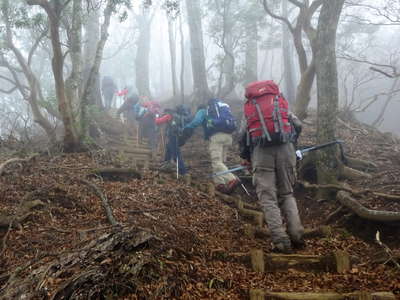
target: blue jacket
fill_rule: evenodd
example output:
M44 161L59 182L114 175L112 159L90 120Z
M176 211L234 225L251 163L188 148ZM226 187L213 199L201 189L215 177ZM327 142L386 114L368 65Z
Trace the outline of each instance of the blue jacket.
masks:
M133 107L133 111L135 115L135 117L139 119L140 118L147 112L147 108L143 107L141 103L137 102Z
M204 134L204 138L207 140L214 134L218 132L213 129L211 124L208 124L208 118L207 109L205 108L203 109L199 109L196 114L192 121L185 126L185 128L194 129L199 126L202 125Z

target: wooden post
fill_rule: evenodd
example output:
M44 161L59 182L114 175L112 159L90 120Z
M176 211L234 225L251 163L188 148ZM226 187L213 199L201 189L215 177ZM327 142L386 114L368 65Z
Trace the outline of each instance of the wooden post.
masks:
M250 289L249 293L250 299L251 300L264 300L265 298L265 294L263 290L259 289Z
M253 226L250 224L245 224L243 225L243 229L245 236L246 236L252 239L256 238L255 237L255 230L254 226Z
M307 292L272 292L264 291L264 298L251 298L252 293L252 289L250 292L250 299L277 300L277 299L284 300L344 300L348 299L361 300L368 300L372 299L377 300L395 300L396 298L394 294L390 292L380 292L374 293L366 292L362 292L344 293L344 294L333 292L317 292L313 293ZM259 291L256 295L260 295ZM366 298L359 298L364 297Z
M264 254L263 250L255 249L251 249L250 252L251 259L251 263L253 271L263 273L265 272L265 267Z
M332 228L329 226L321 226L321 234L325 237L331 237L332 235Z
M357 300L373 300L372 294L368 292L362 291L363 292L359 292L359 293L356 297Z
M333 252L333 256L336 267L336 272L339 273L344 273L350 270L350 266L351 267L349 254L345 251L341 250L338 250Z
M254 223L256 224L257 228L261 228L261 230L264 224L264 215L261 211L260 213L254 216Z
M244 208L243 201L241 199L235 198L236 206L239 211L243 210Z

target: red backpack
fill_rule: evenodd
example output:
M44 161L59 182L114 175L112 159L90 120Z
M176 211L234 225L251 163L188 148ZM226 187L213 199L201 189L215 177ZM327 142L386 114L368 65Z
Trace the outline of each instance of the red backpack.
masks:
M161 107L159 103L155 101L149 100L150 101L146 101L141 105L144 107L152 114L155 115L155 116L160 114L161 112Z
M278 85L271 80L266 81L259 81L248 84L245 90L245 97L248 99L244 105L244 113L247 123L248 135L253 142L265 144L281 144L289 142L293 134L293 129L289 120L288 103L287 101L280 92Z

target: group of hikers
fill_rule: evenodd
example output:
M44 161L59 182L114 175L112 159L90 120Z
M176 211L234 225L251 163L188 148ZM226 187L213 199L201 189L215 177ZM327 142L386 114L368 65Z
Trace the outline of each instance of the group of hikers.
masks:
M139 123L139 130L142 136L146 136L153 151L157 147L158 137L158 127L166 123L166 144L164 158L159 171L169 171L176 170L178 175L185 175L187 171L180 148L190 138L197 127L203 127L204 139L210 142L208 146L213 172L222 174L213 178L217 191L231 195L241 183L238 177L225 165L228 148L233 144L233 132L239 131L239 140L240 156L243 160L242 165L247 166L253 177L253 182L267 225L270 230L274 251L289 254L296 248L304 247L303 233L304 229L300 219L296 201L293 195L293 188L296 178L296 163L295 144L301 131L301 123L289 110L288 102L280 92L278 86L272 80L253 82L246 86L243 117L239 127L237 120L233 115L230 106L221 99L207 99L197 107L196 113L193 118L189 108L182 104L170 109L166 109L162 112L158 103L139 96L129 91L125 91L125 101L117 111L118 115L124 112L130 113Z

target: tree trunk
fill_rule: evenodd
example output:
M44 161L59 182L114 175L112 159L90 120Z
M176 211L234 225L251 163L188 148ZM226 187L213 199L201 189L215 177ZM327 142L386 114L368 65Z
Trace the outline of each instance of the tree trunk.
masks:
M84 84L81 85L80 95L82 96L89 77L90 70L92 67L96 54L97 45L100 39L100 29L99 14L99 10L94 9L89 12L88 20L85 26L85 40L84 53L83 80ZM98 75L95 81L95 85L93 87L93 92L90 96L88 102L90 105L94 105L98 107L103 108L101 92L100 87L100 76Z
M27 4L32 5L39 5L45 10L48 17L50 30L50 37L52 45L53 54L52 63L52 68L55 82L55 86L59 112L61 116L64 127L64 150L68 152L80 150L81 144L74 125L74 121L71 104L68 100L65 93L64 75L63 74L64 59L61 46L60 32L59 31L62 6L60 2L56 2L51 7L50 3L31 0L27 0Z
M70 53L72 69L69 77L66 81L66 92L68 99L75 111L77 111L79 104L79 99L81 87L82 80L82 0L73 0L72 21L71 30L68 36L69 37Z
M137 15L136 19L138 23L139 34L137 42L137 51L135 61L136 82L136 86L139 94L139 96L144 96L151 97L150 89L149 68L150 43L151 31L151 26L152 18L150 15L148 10L145 10L142 15Z
M27 94L25 88L21 82L18 75L13 67L9 63L4 56L1 56L3 65L9 70L14 80L19 91L25 100L26 99L28 101L32 111L33 116L33 120L45 131L49 139L51 145L54 145L57 141L55 129L51 124L48 119L45 118L41 111L39 106L40 92L40 85L36 77L33 73L29 66L26 62L21 53L13 44L11 36L10 35L7 41L9 47L16 57L19 63L21 68L30 88L30 95ZM7 35L11 34L11 31L7 31Z
M192 73L193 77L194 89L194 101L197 103L201 103L208 100L207 99L211 94L208 87L206 70L205 63L205 59L203 41L203 37L201 17L200 1L186 0L186 5L188 18L188 22L190 34L191 50Z
M271 10L268 2L264 0L263 3L266 11L270 16L283 22L289 29L293 37L294 46L296 50L301 76L300 82L297 87L295 105L295 111L297 116L302 120L307 117L307 110L310 100L310 95L315 75L315 67L313 64L313 59L309 65L303 37L303 31L306 33L312 49L312 58L315 54L315 44L316 32L311 23L314 14L323 2L324 1L313 1L310 5L309 1L301 2L295 1L302 4L296 4L299 8L299 13L295 19L295 25L293 26L289 19L282 16L275 15ZM293 4L295 2L290 0Z
M111 16L114 10L116 5L113 0L109 0L106 7L104 11L104 19L103 23L101 27L101 32L100 39L96 46L96 50L93 63L90 70L89 74L83 93L81 103L82 110L81 113L81 136L83 137L88 136L89 132L88 132L90 121L89 123L90 118L88 108L89 110L90 100L94 98L96 94L97 90L96 86L99 78L99 71L102 59L104 47L106 42L108 38L108 29L110 24Z
M246 24L245 51L245 71L244 86L251 82L256 81L258 78L257 74L258 74L258 28L256 19L249 19Z
M322 5L318 23L316 43L316 51L315 55L316 63L318 102L317 131L317 143L324 143L335 139L336 127L336 122L338 110L338 86L336 56L336 34L338 23L342 9L345 0L336 0L338 1L325 0ZM329 147L318 152L317 171L318 183L323 184L328 184L336 182L338 175L338 166L339 162L336 155L336 147Z
M66 96L64 77L63 71L64 63L64 57L61 46L60 30L61 8L62 10L61 3L55 1L54 7L50 7L50 4L47 3L42 6L45 10L49 18L50 34L53 53L52 63L52 67L55 83L56 94L58 102L58 107L60 115L61 115L64 127L64 150L67 152L73 152L81 149L81 142L76 132L71 104Z
M233 89L235 85L234 66L235 68L234 45L234 39L232 31L234 25L234 21L232 18L231 1L223 1L221 16L222 14L222 35L221 42L224 53L224 56L221 63L219 83L218 87L217 96L220 97L224 97L230 93Z
M184 102L185 88L185 44L183 30L182 17L180 14L179 19L179 26L180 40L181 56L181 60L180 79L180 94L182 104Z
M284 70L285 92L286 99L292 104L295 102L296 93L295 90L295 70L293 64L292 56L293 54L291 45L290 40L290 33L288 29L286 24L282 24L282 50ZM287 0L282 0L282 16L286 18L288 17L288 5Z
M307 116L308 105L309 105L311 98L311 92L316 72L315 63L313 58L312 60L306 69L301 75L300 81L297 87L296 95L295 110L296 115L300 120L304 120Z
M177 87L176 64L176 48L175 27L175 20L168 16L167 15L168 21L168 26L169 46L171 62L171 72L172 84L173 94L174 98L176 96L178 92Z

